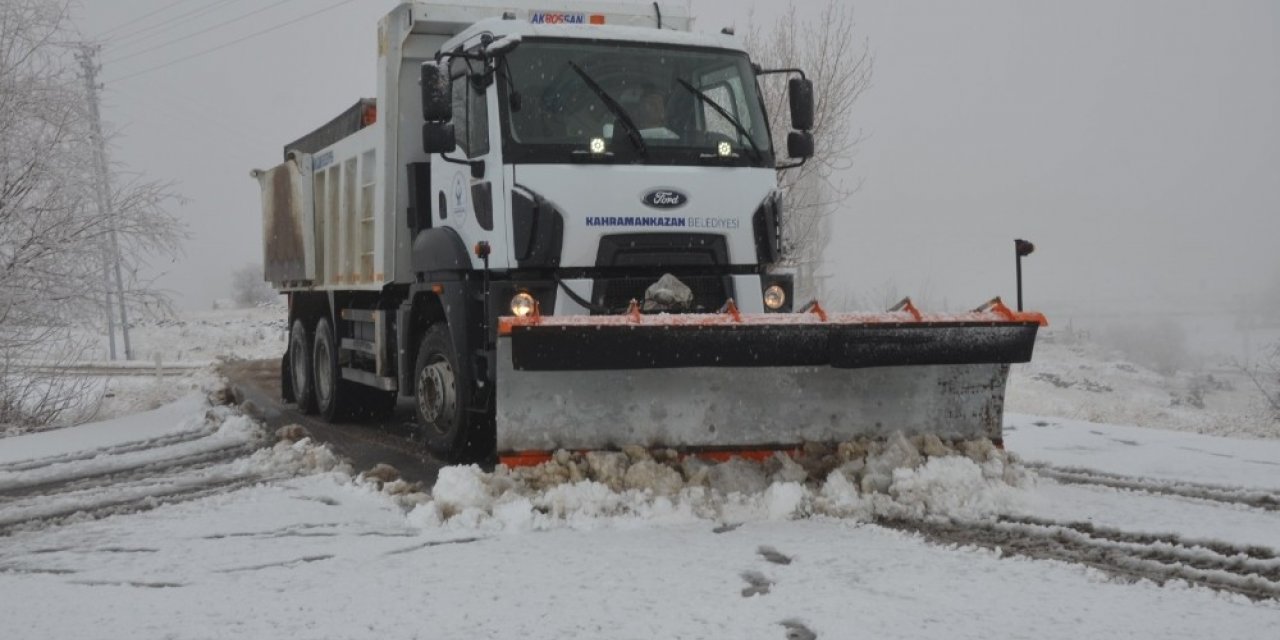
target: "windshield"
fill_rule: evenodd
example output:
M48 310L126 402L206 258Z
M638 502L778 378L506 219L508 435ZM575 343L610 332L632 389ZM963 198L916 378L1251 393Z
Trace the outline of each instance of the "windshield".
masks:
M749 59L744 53L718 50L666 48L631 43L527 40L505 58L500 85L504 117L505 154L511 162L565 162L579 160L642 162L657 164L731 164L772 167L773 159L769 136Z

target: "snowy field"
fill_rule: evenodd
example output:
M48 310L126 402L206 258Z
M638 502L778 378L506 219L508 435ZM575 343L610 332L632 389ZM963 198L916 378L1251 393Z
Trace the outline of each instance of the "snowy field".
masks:
M380 473L361 476L300 433L270 434L230 404L210 371L174 380L111 378L118 415L91 424L0 439L0 638L365 638L568 638L1207 638L1270 638L1280 624L1280 440L1237 385L1208 393L1204 410L1175 401L1188 378L1166 378L1093 349L1046 342L1011 381L1005 454L976 444L955 450L906 440L838 453L838 465L815 470L784 462L709 466L623 455L563 460L535 471L483 473L472 467L446 468L430 492ZM138 343L182 359L279 356L283 323L271 313L255 309L138 328ZM1047 552L1033 559L1018 553L1029 544Z

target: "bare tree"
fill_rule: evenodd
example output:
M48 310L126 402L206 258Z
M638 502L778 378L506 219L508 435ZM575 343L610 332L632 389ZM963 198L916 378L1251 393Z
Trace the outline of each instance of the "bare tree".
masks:
M232 272L232 281L231 285L233 300L238 306L247 307L271 302L277 299L278 295L275 291L264 279L264 272L261 264L248 264Z
M99 210L92 193L92 142L83 89L73 55L79 39L69 20L69 3L50 0L6 0L0 4L0 366L0 423L48 424L66 412L76 389L32 381L15 372L15 364L73 359L81 355L88 342L74 339L75 329L90 326L101 317L105 301L104 278L109 234L117 233L124 270L129 275L122 294L132 307L166 305L167 298L141 275L150 255L176 255L183 235L179 223L163 209L171 198L165 185L138 179L118 184L109 195L112 206ZM33 394L32 389L44 389L51 395Z
M841 174L851 168L862 133L855 125L852 112L859 98L871 87L873 60L867 39L856 40L853 9L847 3L829 0L815 16L802 18L793 0L782 17L769 27L752 23L746 36L746 45L754 60L766 68L802 68L814 83L815 103L814 137L816 155L800 168L779 171L779 182L785 198L783 225L784 265L797 268L797 297L818 295L820 287L817 269L830 238L830 216L858 187L845 181ZM781 75L763 76L761 88L769 116L775 149L786 149L785 138L790 129L786 85Z
M1258 361L1252 364L1236 364L1236 368L1248 377L1261 396L1267 410L1274 421L1280 422L1280 342L1271 347Z

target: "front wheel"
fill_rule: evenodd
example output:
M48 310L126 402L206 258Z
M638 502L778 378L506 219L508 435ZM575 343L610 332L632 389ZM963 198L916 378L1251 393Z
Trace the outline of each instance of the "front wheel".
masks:
M432 326L421 341L416 359L414 396L417 420L421 426L426 446L432 453L452 461L462 457L467 435L467 410L470 386L468 377L462 367L446 324L440 323Z

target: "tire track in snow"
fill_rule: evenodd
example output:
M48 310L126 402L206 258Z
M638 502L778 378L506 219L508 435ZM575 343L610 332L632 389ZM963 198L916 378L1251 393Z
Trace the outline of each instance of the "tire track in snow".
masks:
M111 445L19 460L0 465L0 537L74 522L148 511L155 508L220 495L255 485L286 480L296 476L295 461L276 461L270 454L265 461L255 461L251 456L265 445L270 447L270 438L260 423L247 429L241 424L224 435L222 428L228 419L243 413L232 408L225 416L214 407L204 413L204 420L186 430L153 437L143 437Z
M1280 563L1274 550L1215 541L1188 540L1172 534L1150 534L1099 527L1085 522L1065 522L1023 517L1003 517L993 521L879 519L876 524L893 529L917 534L934 543L984 547L1017 556L1055 560L1092 567L1113 576L1135 581L1145 579L1162 585L1173 580L1182 580L1190 584L1242 595L1254 600L1280 599Z
M1243 505L1271 511L1280 511L1280 494L1268 490L1226 485L1207 484L1167 480L1118 474L1077 467L1061 467L1040 463L1024 463L1039 475L1066 484L1078 484L1102 486L1111 488Z
M1184 545L1209 549L1223 556L1241 556L1263 561L1274 561L1280 567L1280 561L1275 550L1257 545L1240 545L1212 539L1199 539L1183 538L1174 534L1129 532L1111 527L1100 526L1090 522L1062 522L1028 516L1004 516L1001 520L1011 522L1019 522L1044 526L1065 526L1094 537L1119 542L1143 544L1153 544Z
M299 412L294 404L285 405L281 400L279 358L270 360L249 360L224 363L218 370L245 401L242 406L254 405L255 409L246 411L272 429L294 424L302 426L314 440L328 444L336 454L348 460L358 472L368 470L383 462L395 467L406 482L419 482L428 487L434 485L439 469L447 463L431 456L424 446L410 406L402 405L392 419L372 422L356 420L336 424Z
M28 483L16 482L0 488L0 506L17 498L36 496L51 496L62 493L92 489L120 483L141 480L178 471L200 470L250 454L260 447L255 441L245 442L236 442L210 450L199 451L162 460L150 460L120 467L85 471Z
M57 464L87 460L102 456L119 455L195 441L208 436L217 431L217 425L206 424L200 428L189 431L184 431L154 438L123 443L117 445L40 458L17 461L0 465L0 472L21 472Z
M112 485L88 491L83 501L78 501L62 506L54 506L47 509L31 509L28 513L7 517L0 516L0 537L19 531L42 528L68 520L97 519L120 514L144 512L162 506L191 501L236 490L263 482L286 479L286 475L268 476L252 472L193 482L176 482L168 488L156 488L155 483L131 486ZM113 497L94 494L118 494Z

